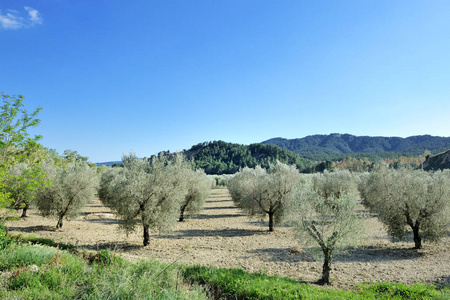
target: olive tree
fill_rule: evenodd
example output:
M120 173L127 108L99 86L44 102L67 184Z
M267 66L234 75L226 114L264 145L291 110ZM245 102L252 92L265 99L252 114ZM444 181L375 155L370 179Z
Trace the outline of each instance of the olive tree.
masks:
M143 245L148 246L150 237L150 229L165 230L174 225L180 210L181 203L186 194L186 180L190 170L190 166L181 154L153 156L150 161L137 158L133 153L122 158L122 168L112 168L102 174L100 183L99 196L103 204L113 210L121 220L121 226L127 233L133 231L138 223L142 224L143 232Z
M241 201L251 193L256 187L258 180L256 179L260 178L266 174L266 170L260 167L259 165L254 168L250 168L246 167L234 175L228 182L227 187L229 191L233 201L238 207L243 208Z
M98 186L98 180L95 169L90 167L85 163L73 163L59 167L54 165L52 161L47 161L43 167L51 186L46 187L37 191L35 201L38 209L42 216L47 217L54 217L58 219L56 228L62 228L64 219L70 220L78 216L83 206L94 199Z
M328 173L308 176L299 187L297 192L289 208L291 222L295 229L299 239L307 244L319 246L319 252L323 257L322 277L320 281L323 284L330 284L330 278L331 266L335 252L347 245L357 245L363 236L364 228L361 216L356 215L355 208L359 203L357 194L349 190L342 189L338 192L328 193L325 191L331 186L346 186L346 183L340 182L344 180L342 174ZM315 246L310 249L314 250Z
M393 238L404 239L409 228L413 234L415 249L422 249L422 238L436 242L448 232L450 219L450 174L449 170L443 171L430 172L405 168L393 169L384 164L378 164L365 181L366 183L361 189L365 204L371 209L378 213L379 220L386 226L388 234Z
M192 214L198 213L203 207L205 201L209 194L211 189L212 183L211 179L207 177L207 176L203 170L198 170L194 171L190 171L186 180L187 190L186 194L181 204L179 220L181 223L184 219L185 212L188 212Z
M263 216L268 215L269 219L269 232L274 231L274 223L279 223L282 219L284 215L286 206L289 202L294 194L295 188L299 180L299 173L295 166L290 166L279 162L270 165L268 171L258 168L252 171L248 170L242 170L242 182L238 183L241 179L239 174L229 181L241 185L240 191L234 191L230 194L238 199L234 200L239 202L239 207L243 209L250 215L259 215Z

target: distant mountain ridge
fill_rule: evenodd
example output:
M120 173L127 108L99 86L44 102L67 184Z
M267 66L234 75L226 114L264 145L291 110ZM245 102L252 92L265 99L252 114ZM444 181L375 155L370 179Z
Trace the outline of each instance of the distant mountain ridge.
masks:
M428 135L411 136L406 138L396 137L385 137L379 136L375 137L333 133L328 135L313 135L302 138L291 139L279 138L273 138L261 143L268 145L276 145L291 151L307 157L314 155L330 155L335 154L395 152L401 155L418 155L423 154L426 149L433 154L440 153L450 149L450 137L440 137Z

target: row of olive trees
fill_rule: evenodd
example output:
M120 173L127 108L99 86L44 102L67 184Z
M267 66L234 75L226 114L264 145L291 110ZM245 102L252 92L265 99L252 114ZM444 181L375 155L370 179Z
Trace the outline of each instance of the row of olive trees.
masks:
M162 231L172 227L179 216L179 221L183 220L185 211L196 212L203 207L203 203L207 196L211 187L211 183L204 173L200 171L193 171L191 163L187 162L181 154L169 156L164 155L152 157L150 161L139 159L133 154L123 156L123 168L115 168L107 170L101 177L99 192L99 197L103 204L113 210L121 219L121 227L129 232L134 230L139 223L143 230L143 246L149 245L150 229Z
M389 169L386 165L380 164L376 166L373 172L360 174L343 171L328 172L312 175L299 175L295 168L278 163L265 170L258 167L253 169L245 168L235 175L228 183L230 193L235 203L250 215L260 214L269 216L269 230L273 232L273 222L278 223L284 219L294 226L301 240L309 242L319 246L324 260L321 282L328 283L334 251L346 245L357 245L364 236L364 214L355 208L362 203L368 208L376 212L380 220L387 227L389 235L395 238L403 238L409 226L414 234L415 248L420 248L422 236L431 241L437 241L448 232L450 217L450 171L429 173L419 170L402 169L398 170Z
M124 157L124 168L109 169L103 176L101 195L106 196L105 192L111 192L112 185L105 185L105 181L115 177L117 183L118 178L124 174L128 182L122 182L125 186L114 186L120 191L114 191L115 201L109 201L111 197L102 199L105 204L113 209L124 221L122 225L125 229L133 228L133 207L136 203L136 191L141 192L143 197L151 198L153 193L158 195L158 203L152 208L148 202L140 215L145 218L144 227L144 244L148 243L148 224L155 228L165 229L171 226L164 220L175 219L170 217L175 210L179 215L179 220L183 221L185 212L194 213L200 211L212 185L211 179L201 170L194 171L190 168L191 164L185 161L182 156L172 159L165 157L155 158L150 164L131 155ZM11 205L22 210L22 217L26 217L26 212L31 205L35 206L43 217L57 218L57 228L62 228L64 219L69 220L76 218L84 206L96 197L99 187L98 169L89 165L86 159L77 159L78 155L62 156L53 155L53 157L48 156L44 162L39 163L39 168L29 166L25 163L16 164L8 170L9 174L7 185L9 197L15 201ZM138 179L146 176L142 181ZM108 186L109 191L105 190Z

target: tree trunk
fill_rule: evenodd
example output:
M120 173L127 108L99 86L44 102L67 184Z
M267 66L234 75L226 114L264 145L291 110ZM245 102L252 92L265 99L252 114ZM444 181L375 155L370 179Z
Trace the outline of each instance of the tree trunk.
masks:
M186 208L186 206L182 206L180 210L180 213L179 222L183 222L184 220L184 212Z
M269 232L273 232L274 230L274 213L272 212L267 213L269 214Z
M419 231L419 222L417 221L415 226L413 227L412 228L414 236L414 241L415 245L414 249L421 249L422 247L422 243L421 237Z
M324 261L322 273L322 278L320 281L321 284L330 284L330 280L331 262L331 253L330 255L329 251L324 251Z
M60 216L58 222L56 226L57 230L59 228L62 228L63 224L63 216Z
M144 224L143 227L143 236L144 240L143 241L143 245L146 246L149 244L149 226L148 224Z
M25 206L23 208L21 218L23 218L27 217L27 211L29 207L28 203L27 205L26 203Z

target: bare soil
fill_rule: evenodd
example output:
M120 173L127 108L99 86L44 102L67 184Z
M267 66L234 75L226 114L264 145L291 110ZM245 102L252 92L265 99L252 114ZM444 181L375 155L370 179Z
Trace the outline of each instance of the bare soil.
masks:
M50 238L58 242L70 243L90 250L108 249L116 252L128 259L134 260L154 258L170 263L175 262L190 265L196 264L228 268L241 268L250 272L260 271L294 278L311 284L321 278L322 261L316 261L302 249L301 243L293 236L291 227L277 227L274 232L268 232L267 220L250 219L234 205L227 189L214 189L205 204L204 209L200 214L187 218L167 234L153 234L150 239L150 246L142 247L142 229L127 236L118 230L118 222L115 216L97 200L86 206L80 216L74 221L65 221L63 228L59 230L55 229L57 221L43 218L33 209L29 210L28 218L9 222L9 229L12 233L33 234L39 237ZM407 284L419 282L429 284L450 285L450 236L445 237L438 245L425 243L423 250L412 250L413 242L391 242L383 228L376 218L367 219L370 230L370 237L361 248L350 251L346 254L335 257L331 271L332 286L342 288L352 288L356 283L377 281L386 282L399 282Z

